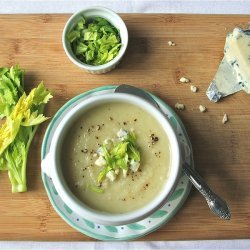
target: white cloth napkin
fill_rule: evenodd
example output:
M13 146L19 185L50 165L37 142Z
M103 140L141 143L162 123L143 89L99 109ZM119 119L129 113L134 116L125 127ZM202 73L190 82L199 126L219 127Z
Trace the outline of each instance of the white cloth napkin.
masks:
M171 250L179 249L184 250L207 250L205 249L220 250L224 249L231 250L235 250L239 249L244 250L250 250L250 240L226 240L216 241L210 240L212 241L174 241L140 242L0 242L0 249L3 250L11 249L12 250L18 249L19 250L48 250L52 249L57 250L104 250L141 250L139 249L148 250L154 249L161 250Z
M0 0L0 14L32 13L72 13L89 6L105 6L119 13L187 13L216 14L250 14L250 0Z

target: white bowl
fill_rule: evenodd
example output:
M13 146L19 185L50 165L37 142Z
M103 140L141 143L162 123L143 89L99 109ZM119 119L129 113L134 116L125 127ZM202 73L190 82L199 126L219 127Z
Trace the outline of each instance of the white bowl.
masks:
M121 60L126 50L128 43L128 33L127 28L124 22L118 14L109 9L102 7L91 7L79 11L71 16L67 22L64 28L62 36L62 41L65 52L71 61L76 65L82 69L86 71L94 74L98 74L105 73L115 68ZM70 42L67 39L66 35L69 31L73 29L82 16L86 18L98 17L102 17L108 21L119 30L120 34L121 42L122 44L118 54L114 59L107 63L102 65L95 66L84 63L77 58L74 54L72 50Z
M157 109L153 105L137 96L120 93L113 93L97 96L93 96L83 101L77 105L65 115L56 130L53 136L49 153L42 162L42 171L52 178L53 182L58 193L64 202L75 212L80 216L87 218L98 224L107 225L123 225L135 222L144 219L165 204L167 200L176 186L178 180L181 167L180 164L180 149L176 135L167 118ZM76 120L78 120L85 112L91 108L99 106L105 103L118 102L120 102L133 104L143 109L156 119L161 125L170 142L171 154L170 173L159 194L150 202L141 208L131 212L120 214L115 214L98 211L90 208L82 202L71 192L64 179L60 163L60 154L63 141L65 136Z

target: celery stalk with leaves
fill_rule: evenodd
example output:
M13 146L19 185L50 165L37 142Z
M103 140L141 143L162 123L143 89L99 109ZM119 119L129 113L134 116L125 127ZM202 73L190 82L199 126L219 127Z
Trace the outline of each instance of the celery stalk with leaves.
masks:
M27 191L26 172L27 159L29 148L39 124L49 119L43 115L44 106L52 96L50 92L46 90L42 82L27 95L23 89L23 77L24 71L17 66L9 68L0 68L0 118L6 118L0 129L0 170L4 170L8 171L8 175L12 186L12 192L23 192Z

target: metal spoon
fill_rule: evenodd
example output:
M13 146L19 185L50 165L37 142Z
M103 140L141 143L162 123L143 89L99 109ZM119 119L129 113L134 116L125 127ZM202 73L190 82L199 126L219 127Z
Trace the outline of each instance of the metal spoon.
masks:
M187 164L183 164L183 170L192 183L204 197L205 198L207 202L209 207L214 214L223 219L230 220L231 216L230 210L226 202L211 190L209 186L205 183L204 179L200 176L196 170L192 168ZM141 89L137 88L133 86L127 85L123 84L125 85L119 85L115 90L115 92L122 93L132 94L140 97L148 101L149 102L162 112L163 112L157 102L152 98L150 94Z

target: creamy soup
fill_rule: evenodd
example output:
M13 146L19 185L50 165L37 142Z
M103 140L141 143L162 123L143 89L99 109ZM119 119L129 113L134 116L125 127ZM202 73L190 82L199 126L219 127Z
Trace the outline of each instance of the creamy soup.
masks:
M139 208L150 202L160 191L165 181L168 177L170 161L170 148L168 139L159 123L150 115L142 109L130 104L119 102L114 102L93 108L85 113L72 127L65 138L63 143L62 162L64 176L73 194L90 207L102 211L113 213L125 213ZM103 168L95 165L97 156L96 151L106 139L115 138L117 133L121 128L128 131L133 130L137 137L136 141L141 156L139 169L135 172L129 171L126 177L120 172L114 182L106 178L102 181L101 187L104 191L100 193L93 190L91 187L101 185L97 181L98 176Z

